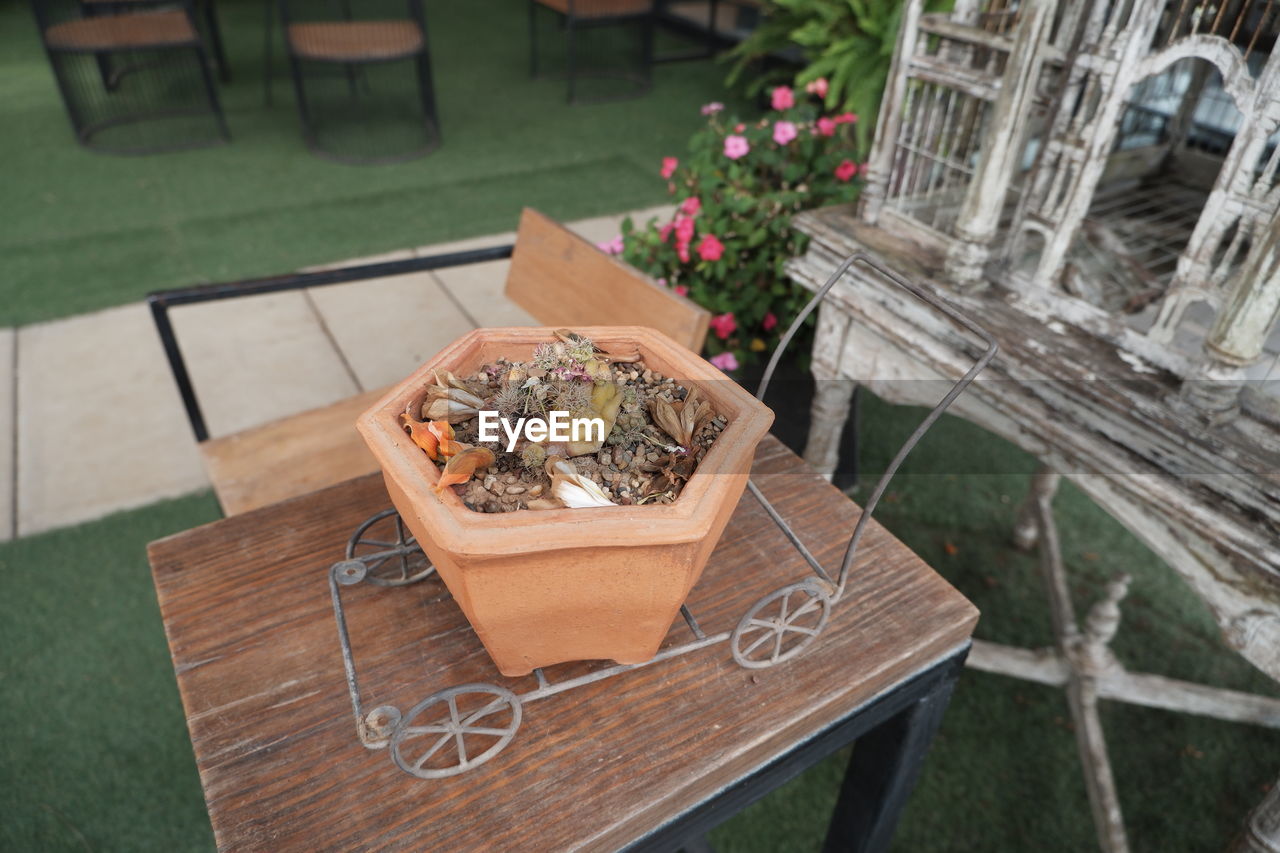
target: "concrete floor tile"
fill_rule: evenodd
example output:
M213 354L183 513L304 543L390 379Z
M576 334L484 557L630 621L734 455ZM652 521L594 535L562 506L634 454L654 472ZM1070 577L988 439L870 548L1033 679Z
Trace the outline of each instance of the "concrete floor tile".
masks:
M622 220L629 215L637 227L641 227L651 218L657 217L661 222L667 220L675 209L671 204L621 214L617 214L565 223L569 229L593 243L609 241L620 234Z
M185 414L146 305L135 304L87 315L24 327L17 331L17 535L25 535L86 520L205 487L207 483Z
M295 291L182 306L171 311L175 330L211 435L220 436L337 401L360 390L304 292Z
M417 257L427 257L436 255L502 246L508 246L513 244L515 240L515 231L495 234L442 243L431 244L418 247L413 251Z
M457 337L472 329L473 325L441 284L428 272L311 289L308 294L363 389L374 389L402 379Z
M0 541L9 540L14 534L15 487L14 468L16 413L14 394L15 381L14 362L16 343L16 332L11 328L2 328L0 332Z
M329 264L305 267L298 271L306 273L323 271L347 267L389 262L409 259L415 256L413 249L403 249L395 251L345 260Z
M503 295L510 262L504 260L435 271L435 275L454 296L471 319L480 327L519 326L539 325L533 317Z

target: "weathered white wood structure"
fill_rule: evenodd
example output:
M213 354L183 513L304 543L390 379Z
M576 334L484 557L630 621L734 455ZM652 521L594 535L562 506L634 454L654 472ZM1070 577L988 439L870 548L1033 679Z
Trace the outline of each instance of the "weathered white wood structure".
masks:
M1207 604L1233 649L1280 681L1280 210L1280 0L958 0L952 13L922 14L922 0L908 0L859 205L805 214L796 224L813 237L808 253L789 268L796 281L816 289L846 254L860 249L961 304L1000 339L1002 355L951 409L1036 454L1044 463L1015 534L1023 546L1039 545L1054 616L1057 648L1032 651L977 643L971 661L976 666L1067 688L1101 844L1108 851L1128 848L1096 709L1100 697L1280 726L1280 702L1125 671L1108 651L1127 582L1118 578L1080 627L1073 614L1050 508L1058 474L1069 477L1159 554ZM852 390L859 384L896 403L931 404L972 359L974 343L937 316L867 274L849 275L821 307L813 364L819 388L806 458L831 473ZM1280 803L1273 797L1251 818L1247 849L1280 852Z

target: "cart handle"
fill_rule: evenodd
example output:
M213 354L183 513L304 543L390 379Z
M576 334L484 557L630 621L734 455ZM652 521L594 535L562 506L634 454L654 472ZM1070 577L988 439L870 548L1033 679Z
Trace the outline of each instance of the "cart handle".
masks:
M783 353L804 322L834 286L855 263L862 264L938 311L985 342L987 350L927 415L901 447L879 480L861 512L842 562L834 595L837 599L843 594L848 574L867 523L891 480L906 457L938 418L992 360L998 351L998 343L990 333L948 301L905 279L881 264L863 251L857 251L847 257L800 312L782 337L765 370L755 395L761 402Z

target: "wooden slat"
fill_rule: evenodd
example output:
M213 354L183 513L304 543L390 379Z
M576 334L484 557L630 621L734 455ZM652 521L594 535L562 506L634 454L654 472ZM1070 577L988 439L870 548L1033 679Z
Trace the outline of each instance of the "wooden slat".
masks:
M389 391L386 387L350 397L327 406L278 420L224 437L209 440L199 445L206 470L225 514L231 516L311 492L378 470L378 465L355 429L355 419Z
M655 328L695 352L701 352L711 313L660 285L628 265L602 252L589 242L533 209L523 210L506 288L506 296L534 316L541 323L552 326L619 325L643 325Z
M972 605L883 528L871 523L845 593L822 636L797 659L771 669L748 671L736 666L725 643L524 705L524 719L512 743L492 761L457 777L424 782L396 770L385 752L366 750L356 739L327 585L327 567L343 556L347 538L359 522L390 504L379 477L371 476L152 543L148 553L215 836L222 850L404 849L409 850L616 850L788 750L882 691L947 655L968 640L978 616ZM403 712L439 688L489 681L523 693L535 687L535 678L503 679L437 580L402 588L351 587L342 591L366 707L395 703ZM708 634L730 630L756 599L810 571L750 495L746 495L688 603ZM836 566L858 513L856 507L769 436L755 457L754 480L825 566ZM552 682L587 671L594 665L572 664L548 669ZM688 642L688 628L677 622L667 643Z

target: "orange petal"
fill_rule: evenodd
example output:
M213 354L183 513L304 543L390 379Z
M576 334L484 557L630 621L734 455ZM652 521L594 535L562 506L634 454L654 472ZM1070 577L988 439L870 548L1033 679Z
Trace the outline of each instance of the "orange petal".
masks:
M415 421L405 415L401 415L402 422L409 432L411 438L428 456L432 461L436 461L439 447L439 441L437 435L431 428L431 424Z
M481 447L469 447L453 455L443 468L439 481L435 488L438 493L443 492L447 487L468 481L478 469L491 465L496 460L493 452L487 448Z

